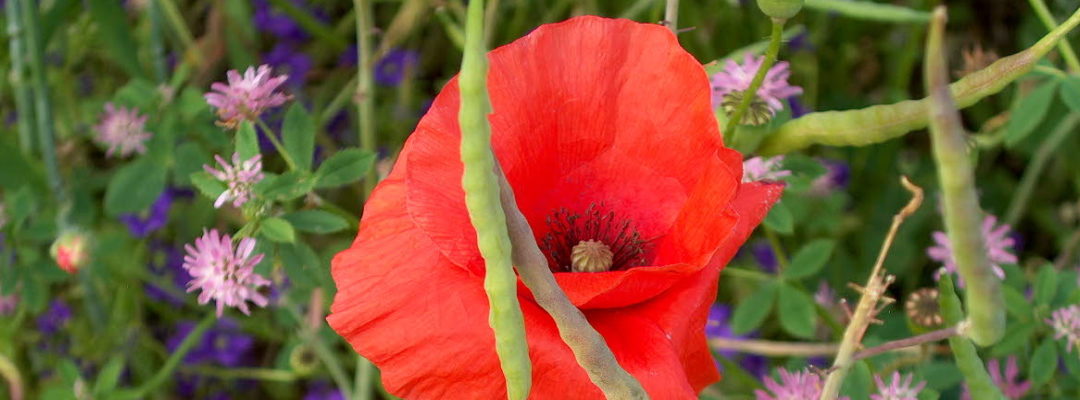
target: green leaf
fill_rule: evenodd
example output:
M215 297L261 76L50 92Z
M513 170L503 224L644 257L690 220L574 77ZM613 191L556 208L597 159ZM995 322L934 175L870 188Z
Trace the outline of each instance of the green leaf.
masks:
M190 179L192 183L199 191L201 193L212 201L216 201L219 196L227 189L226 185L205 171L199 171L190 175Z
M285 201L297 198L310 192L314 186L316 180L311 175L303 171L296 170L284 173L278 176L267 174L265 178L255 186L255 191L261 194L265 197L281 201Z
M239 153L241 160L248 160L256 155L260 154L257 133L252 123L248 121L244 121L239 126L236 133L235 144L235 151ZM228 159L231 157L224 157Z
M124 106L137 108L143 113L154 106L155 102L158 98L159 93L156 86L153 82L143 79L133 79L117 90L112 99L113 103L118 106Z
M175 154L176 163L173 173L175 184L182 185L191 184L191 174L203 171L203 165L207 165L212 162L211 158L198 144L191 142L180 144L176 149Z
M927 382L927 387L939 390L946 390L955 386L963 381L963 377L956 365L951 362L943 361L931 361L924 364L920 371L921 377L925 378Z
M1055 296L1058 286L1058 278L1056 270L1052 264L1047 264L1041 267L1035 279L1034 294L1033 298L1036 305L1049 305Z
M301 103L294 103L287 111L283 124L282 132L284 148L295 162L298 168L310 172L314 151L316 124Z
M1056 91L1056 82L1049 82L1032 91L1025 97L1019 100L1010 112L1010 118L1005 128L1006 132L1004 138L1006 145L1010 147L1021 141L1034 131L1044 118Z
M295 232L293 226L287 221L281 218L275 217L263 219L260 225L260 233L269 240L276 242L287 243L291 243L295 241Z
M151 159L145 157L119 169L109 182L105 194L105 211L110 216L116 216L120 214L141 212L149 207L157 198L165 188L167 169L163 166Z
M115 354L101 370L97 377L94 388L94 392L98 397L102 397L107 394L113 391L116 387L124 365L124 360L122 356Z
M329 188L336 187L351 183L360 180L369 170L373 165L375 158L375 154L360 149L350 148L338 152L322 163L315 174L317 179L316 188Z
M320 210L304 210L287 214L282 217L293 225L298 230L307 232L323 234L336 232L345 229L349 227L349 222L337 215L332 213Z
M778 284L774 281L767 281L760 286L754 293L739 303L734 312L731 323L733 333L741 335L749 332L759 327L763 322L773 307L778 289Z
M1005 301L1006 310L1008 314L1021 321L1029 321L1034 313L1033 307L1028 299L1024 295L1014 288L1010 286L1002 286L1002 289Z
M781 287L779 294L779 315L781 326L788 333L801 338L812 338L814 334L814 330L817 316L814 306L815 303L811 297L800 289L785 283Z
M870 21L875 21L899 23L915 23L924 24L930 21L930 16L928 12L890 4L883 4L867 0L857 1L833 0L806 0L805 5L807 9L839 14L846 17Z
M316 282L313 278L320 267L321 261L312 249L301 241L293 244L283 245L279 247L281 256L282 265L291 283L299 289L307 289L317 286Z
M1047 336L1035 351L1032 357L1028 375L1033 384L1033 390L1049 382L1058 366L1058 351L1054 339Z
M91 20L97 24L100 35L99 42L103 44L108 54L116 64L132 77L142 77L143 75L137 56L138 50L130 28L126 20L127 13L120 2L113 0L89 0L89 5Z
M844 381L841 388L841 394L852 399L866 399L870 398L872 379L872 375L866 361L860 361L852 366L850 375Z
M1080 112L1080 76L1074 75L1070 75L1063 80L1060 91L1060 95L1064 103L1074 112Z
M1031 338L1035 331L1036 325L1028 323L1016 323L1008 328L1001 340L991 348L990 356L997 358L1017 353L1030 343Z
M782 200L774 204L774 205L762 222L768 228L783 234L789 234L793 232L793 216L791 212Z
M807 244L798 250L791 259L790 267L782 272L786 278L798 279L813 275L819 272L830 258L835 247L835 241L831 239L817 239Z

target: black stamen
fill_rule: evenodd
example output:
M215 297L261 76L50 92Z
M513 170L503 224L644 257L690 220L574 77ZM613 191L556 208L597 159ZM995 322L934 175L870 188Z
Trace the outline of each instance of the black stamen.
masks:
M556 272L564 272L571 271L571 258L573 249L580 241L597 240L606 244L613 254L611 270L622 270L644 264L644 255L647 242L641 239L640 233L632 227L630 220L619 220L613 211L605 211L604 204L590 204L583 213L575 214L564 208L557 209L545 219L550 230L541 240L541 247L548 257L551 269Z

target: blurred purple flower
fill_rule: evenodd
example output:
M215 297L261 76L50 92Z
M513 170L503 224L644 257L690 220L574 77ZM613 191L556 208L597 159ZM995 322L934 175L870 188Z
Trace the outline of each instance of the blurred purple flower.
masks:
M100 145L106 147L106 155L110 157L117 153L120 157L127 157L134 153L142 154L146 152L145 142L153 135L145 130L147 116L139 114L136 108L116 107L111 103L107 103L100 122L94 129L98 132L94 140Z
M18 302L18 296L15 294L4 295L0 294L0 316L5 316L10 314L17 308Z
M145 284L145 290L148 297L156 301L167 302L178 307L184 303L184 298L180 294L185 293L186 285L191 279L191 275L183 268L183 253L179 248L151 243L151 248L161 255L162 263L150 263L150 271L157 276L168 277L172 284L170 288L161 288L150 283Z
M917 400L917 396L926 385L926 381L921 381L913 387L912 385L914 377L913 373L902 376L898 371L894 371L892 375L889 383L884 382L880 376L874 376L878 394L871 395L871 400Z
M335 388L322 381L309 385L308 390L302 400L346 400L341 390Z
M734 339L745 338L747 335L738 335L734 334L730 326L731 310L729 306L722 304L713 304L710 309L706 324L705 330L706 338L711 339L721 338ZM767 373L767 360L760 356L747 354L737 361L746 370L755 376L759 376ZM726 358L734 361L740 354L734 350L721 350L716 353ZM717 366L722 370L722 365Z
M252 0L254 6L253 21L254 26L259 30L273 35L279 38L297 41L305 41L308 37L306 33L293 19L288 16L274 12L267 0ZM293 3L303 8L306 4L302 1L293 0Z
M127 225L130 233L137 238L143 238L165 226L168 221L169 212L173 202L175 193L171 188L166 188L159 196L157 200L152 204L143 217L138 214L122 214L118 219Z
M844 161L825 159L817 159L826 168L826 172L814 180L811 184L810 193L816 196L824 196L838 189L841 189L847 186L850 179L850 168Z
M51 335L56 333L66 325L72 316L72 312L69 306L63 301L59 299L54 299L50 304L47 310L41 315L36 320L38 330L42 333L47 335Z
M775 273L777 269L778 263L777 257L772 248L767 242L759 241L751 245L750 250L755 260L761 267L765 271L771 273Z
M782 165L784 156L765 157L757 156L745 160L743 163L743 174L742 183L765 180L772 181L776 181L784 177L791 175L790 171L782 169Z
M787 99L787 101L791 111L791 118L799 118L811 112L809 108L800 101L798 97L793 96Z
M257 241L251 237L242 238L234 249L230 235L222 235L214 228L195 240L194 246L185 244L186 253L183 266L193 278L188 284L188 292L201 290L198 300L200 304L207 304L211 299L216 301L217 316L222 316L225 306L237 308L246 315L250 314L248 300L260 307L265 307L268 302L267 298L259 292L260 288L270 285L270 281L254 272L254 267L264 258L263 254L252 255Z
M1008 357L1006 366L1003 377L999 359L994 359L987 362L987 366L993 382L1001 391L1005 398L1012 400L1021 400L1031 388L1033 382L1027 381L1017 381L1019 372L1019 368L1017 362L1017 357L1014 355ZM962 400L972 400L972 396L966 383L963 386Z
M723 97L733 92L744 91L749 88L754 76L764 61L764 56L755 56L749 53L745 55L742 65L732 60L727 60L723 70L713 75L711 79L712 87L712 105L717 108L723 101ZM782 100L801 94L803 90L797 86L793 86L788 83L788 78L790 74L788 62L777 62L769 70L756 94L758 98L767 104L769 109L773 114L783 108Z
M236 322L228 318L221 318L204 335L201 339L184 358L184 364L197 364L210 363L225 367L238 367L248 362L255 342L252 337L242 332ZM192 321L182 321L176 325L174 332L166 340L166 347L170 352L174 352L185 338L193 331L196 323Z
M286 77L286 84L295 88L299 88L305 83L307 74L311 70L313 63L311 57L296 48L292 45L286 42L279 42L267 53L263 54L263 62L272 66L275 70L284 72Z
M994 273L1001 279L1005 279L1005 273L1000 264L1018 262L1017 258L1012 252L1012 248L1015 242L1013 238L1009 237L1010 226L1006 224L997 226L997 217L987 214L981 227L987 258L993 268ZM958 275L957 267L952 256L951 244L945 232L936 231L932 234L936 244L926 250L927 255L933 260L943 263L943 267L936 272L934 276L935 280L939 280L942 275L946 273L957 274L956 282L958 287L964 287L964 280Z
M377 83L387 86L396 86L400 84L410 72L414 72L419 60L419 55L416 51L405 49L394 49L389 51L386 55L377 61L374 67L374 78Z

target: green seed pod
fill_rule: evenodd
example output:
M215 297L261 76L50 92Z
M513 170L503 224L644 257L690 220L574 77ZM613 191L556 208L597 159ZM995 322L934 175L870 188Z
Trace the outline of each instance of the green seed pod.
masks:
M804 4L804 0L757 0L758 7L760 8L763 13L772 18L785 20L793 17L800 11Z

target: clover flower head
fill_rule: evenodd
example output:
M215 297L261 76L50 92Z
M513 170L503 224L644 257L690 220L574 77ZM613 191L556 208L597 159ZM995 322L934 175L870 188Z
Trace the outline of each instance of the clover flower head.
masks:
M926 381L922 381L912 387L914 377L912 373L903 376L898 372L894 371L888 384L878 376L874 377L878 393L871 395L871 400L917 400L917 396L926 385Z
M134 153L142 154L146 152L145 142L150 138L151 134L144 129L148 116L140 116L136 108L116 107L111 103L107 103L101 121L96 127L97 134L95 140L101 145L107 148L106 155L110 157L117 153L120 157L126 157Z
M775 181L787 176L791 175L791 171L780 169L784 156L765 157L757 156L744 161L743 166L743 175L742 182L750 182L764 180Z
M259 292L259 288L269 286L269 280L254 272L254 267L264 258L263 254L252 255L257 241L252 238L242 238L234 249L230 235L223 235L214 228L195 240L194 245L185 245L184 269L193 277L188 284L188 292L201 290L198 300L200 304L205 304L212 300L216 302L217 316L222 316L225 306L237 308L246 315L251 314L247 302L250 301L260 307L265 307L268 302L267 298Z
M1055 333L1055 339L1066 339L1067 351L1070 352L1074 346L1080 347L1080 305L1075 304L1070 306L1060 308L1054 311L1049 319L1044 321L1052 327Z
M754 56L748 53L741 64L737 63L733 60L727 60L723 69L711 77L713 106L719 106L723 101L724 97L732 93L744 91L749 88L754 77L764 60L764 56ZM772 115L784 107L781 100L801 94L803 89L789 84L788 80L790 73L789 64L785 62L777 62L767 72L761 85L757 91L757 98L764 102Z
M217 163L221 166L221 170L214 169L208 165L204 165L204 170L227 185L227 189L219 195L214 204L215 208L219 208L226 202L231 200L234 207L240 207L252 198L252 186L262 180L264 176L262 172L261 155L257 155L247 160L241 160L239 153L233 153L231 164L218 155L214 155Z
M278 87L288 79L288 74L271 76L271 68L267 65L261 65L257 68L249 67L242 75L236 70L231 70L227 72L228 83L216 82L211 85L211 92L204 95L208 104L216 108L220 119L219 124L233 129L242 121L254 121L266 110L282 105L292 97L277 91Z
M988 214L984 219L981 229L985 245L986 255L992 266L994 273L1001 279L1005 279L1005 273L999 264L1008 263L1016 263L1018 259L1012 252L1015 240L1009 236L1011 227L1007 224L997 225L997 217ZM936 244L927 249L927 254L931 259L942 263L943 267L935 273L935 280L939 280L942 275L946 273L957 274L957 287L964 287L964 280L958 275L955 261L952 257L951 242L943 231L937 231L932 234Z
M823 383L820 376L808 371L803 371L792 373L781 367L778 371L780 378L780 382L776 381L772 377L766 378L764 383L767 390L755 390L755 396L756 400L812 400L820 398ZM847 399L847 397L841 397L841 399Z

